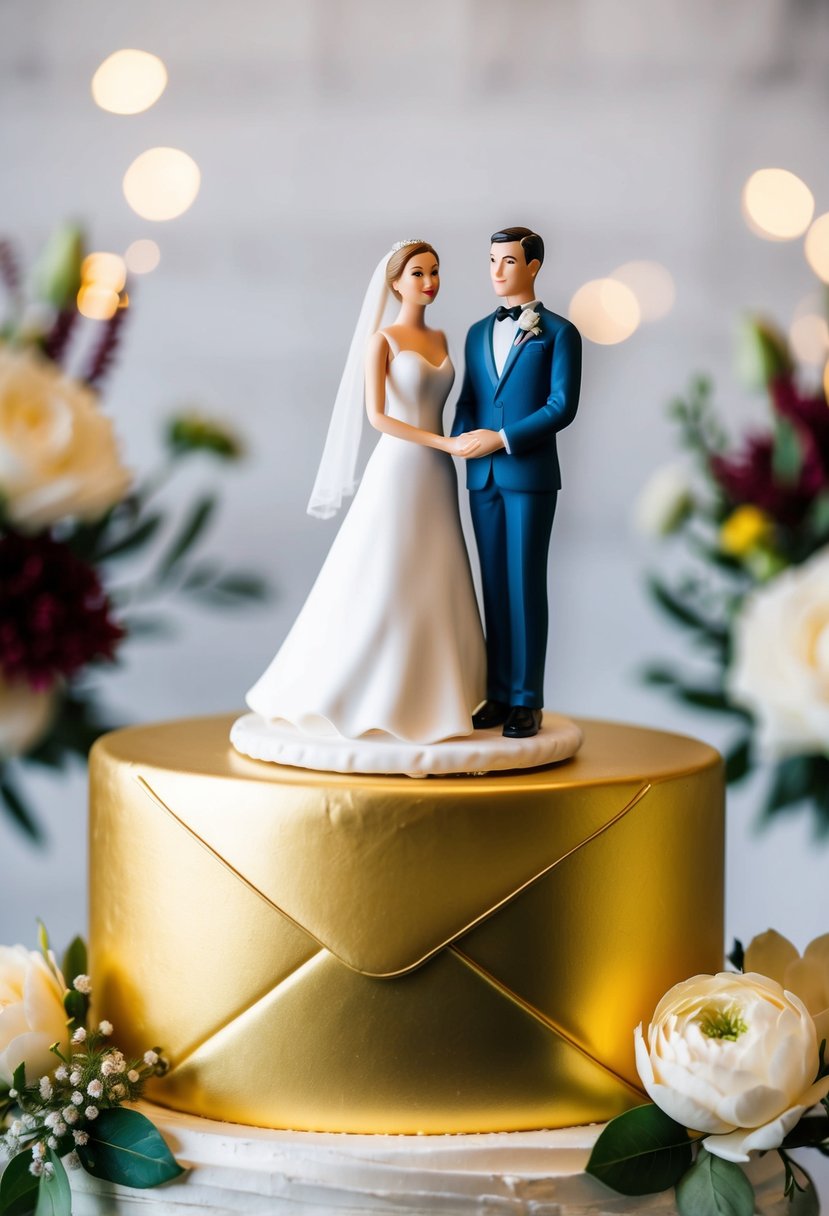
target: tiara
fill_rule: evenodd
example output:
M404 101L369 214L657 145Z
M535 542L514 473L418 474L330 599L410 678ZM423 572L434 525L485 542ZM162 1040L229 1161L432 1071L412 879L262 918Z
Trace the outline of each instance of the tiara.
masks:
M421 238L412 238L403 240L394 243L390 251L392 255L407 246L417 244L426 244L427 242Z

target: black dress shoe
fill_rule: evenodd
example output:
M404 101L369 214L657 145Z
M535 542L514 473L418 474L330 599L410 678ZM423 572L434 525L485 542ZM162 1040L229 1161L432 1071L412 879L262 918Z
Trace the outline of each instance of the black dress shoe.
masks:
M472 716L473 728L477 730L487 729L503 725L507 720L511 710L509 705L501 701L488 699L482 705Z
M515 706L510 709L503 728L503 736L509 738L526 738L534 736L538 733L542 720L542 710L520 706Z

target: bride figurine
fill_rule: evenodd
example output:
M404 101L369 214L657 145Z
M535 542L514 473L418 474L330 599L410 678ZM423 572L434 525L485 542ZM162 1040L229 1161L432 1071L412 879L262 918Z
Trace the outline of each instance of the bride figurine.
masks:
M346 495L356 495L309 596L277 655L247 694L248 706L269 723L289 724L304 737L384 738L425 745L472 734L472 714L485 696L485 645L459 514L456 475L451 456L473 456L474 440L443 435L442 413L455 376L443 332L426 327L425 313L440 289L439 258L432 245L419 239L397 242L376 269L365 298L342 378L308 512L324 519L335 515ZM355 474L364 409L372 426L381 433L358 489ZM238 749L267 758L278 757L253 751L234 735Z

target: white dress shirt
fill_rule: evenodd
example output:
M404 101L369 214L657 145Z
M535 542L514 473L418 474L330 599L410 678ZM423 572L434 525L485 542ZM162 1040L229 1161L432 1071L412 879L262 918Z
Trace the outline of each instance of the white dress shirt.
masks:
M513 320L508 317L501 321L494 320L493 324L492 339L493 354L496 371L500 378L518 332L518 320ZM509 455L510 451L505 433L503 429L498 431L504 443L505 449ZM522 310L536 308L538 301L534 300L522 305Z

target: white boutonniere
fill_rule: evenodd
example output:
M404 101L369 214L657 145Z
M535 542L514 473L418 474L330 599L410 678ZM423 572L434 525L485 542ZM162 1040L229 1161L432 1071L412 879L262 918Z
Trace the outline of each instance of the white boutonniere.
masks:
M530 335L537 336L541 334L541 329L539 325L540 318L540 314L534 311L530 308L526 308L520 315L517 322L517 327L520 332L517 334L516 343L526 340Z

